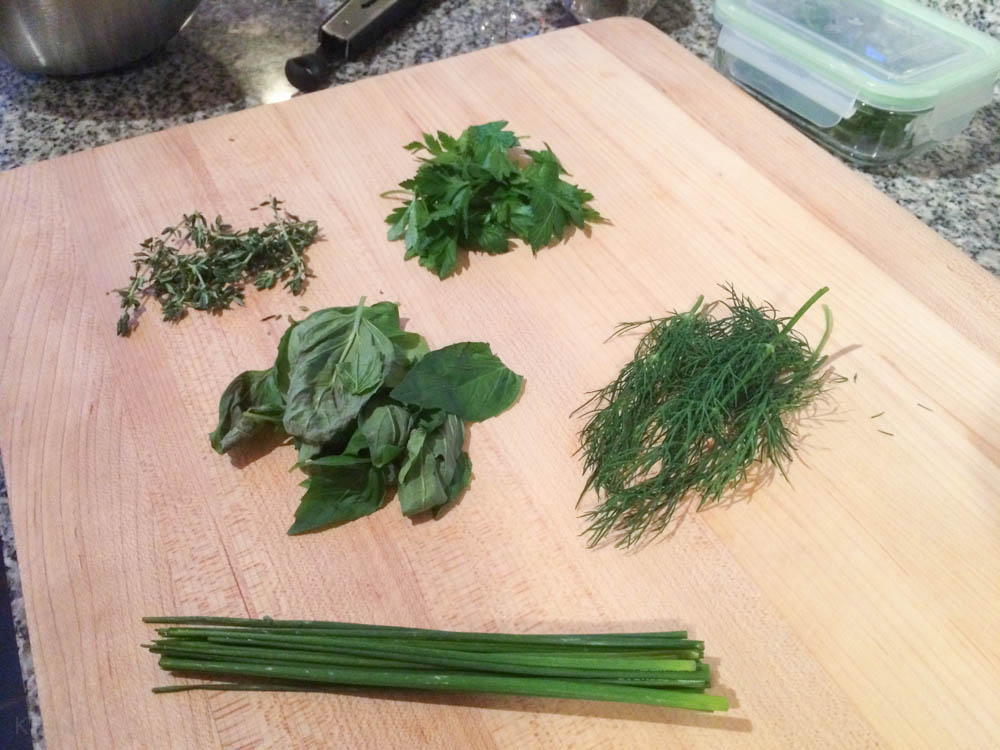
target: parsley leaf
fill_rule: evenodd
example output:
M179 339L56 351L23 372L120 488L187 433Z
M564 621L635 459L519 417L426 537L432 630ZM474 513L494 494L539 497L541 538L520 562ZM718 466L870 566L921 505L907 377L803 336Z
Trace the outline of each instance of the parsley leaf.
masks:
M495 255L509 251L511 239L521 239L535 252L561 239L571 224L583 230L588 222L602 221L601 215L589 205L594 195L562 179L566 171L550 148L512 153L521 144L517 136L506 128L505 120L468 127L457 139L439 130L436 136L424 134L423 141L415 141L404 147L414 153L425 152L415 176L399 184L411 197L387 215L389 241L405 240L405 259L417 257L420 264L443 279L452 273L457 263L459 249L478 250Z

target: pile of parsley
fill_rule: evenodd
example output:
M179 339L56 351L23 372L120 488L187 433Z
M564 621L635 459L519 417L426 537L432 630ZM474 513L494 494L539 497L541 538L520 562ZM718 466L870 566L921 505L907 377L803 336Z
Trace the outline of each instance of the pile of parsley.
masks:
M519 396L523 378L507 368L484 342L463 342L431 352L422 336L401 329L397 304L383 301L366 307L363 297L358 306L323 309L289 326L280 340L275 364L268 370L241 372L220 397L218 427L209 435L213 449L222 454L245 442L268 437L291 437L299 453L296 466L306 474L305 491L288 534L298 534L357 519L375 512L384 504L388 487L395 484L402 511L407 516L438 509L456 498L471 481L471 461L464 451L465 421L481 421L505 411Z
M534 252L561 239L570 224L584 230L586 223L603 220L599 212L589 206L593 194L560 178L567 173L547 144L545 150L515 150L521 143L514 133L505 129L505 120L467 128L457 139L438 130L437 137L428 134L404 147L412 152L427 151L429 158L423 157L414 177L399 184L410 197L388 215L389 240L405 240L405 258L418 257L420 264L444 279L455 269L459 249L480 250L492 255L508 252L512 238L528 243Z

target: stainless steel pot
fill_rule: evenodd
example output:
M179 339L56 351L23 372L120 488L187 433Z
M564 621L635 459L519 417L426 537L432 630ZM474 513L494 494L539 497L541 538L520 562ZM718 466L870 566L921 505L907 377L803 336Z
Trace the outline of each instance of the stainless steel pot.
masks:
M200 0L0 0L0 56L14 66L26 72L67 75L92 73L126 65L154 51L175 35L191 16Z

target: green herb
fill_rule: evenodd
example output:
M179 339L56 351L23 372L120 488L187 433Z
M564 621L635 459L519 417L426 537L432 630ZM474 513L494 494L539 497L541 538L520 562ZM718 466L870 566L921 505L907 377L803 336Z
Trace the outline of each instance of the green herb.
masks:
M894 433L893 433L879 429L878 432L880 432L882 434L889 436L894 436Z
M149 238L142 242L133 262L134 272L128 286L114 291L121 297L122 314L117 325L117 334L125 336L134 328L133 317L147 295L160 301L164 320L175 321L184 316L188 308L217 312L243 302L245 285L250 282L258 289L272 288L280 280L294 295L302 292L310 275L304 252L317 239L318 227L314 220L303 221L281 208L282 202L273 198L257 207L270 206L274 220L262 227L239 231L224 223L219 216L211 223L199 212L186 215L178 225L164 229L159 237Z
M885 412L881 410L881 412L875 414L870 417L870 419L874 419L883 416Z
M893 161L912 150L914 140L918 133L914 126L915 121L928 111L903 112L881 109L859 102L854 114L826 130L829 148L848 159L866 165L876 166Z
M917 401L917 406L928 411L934 412L933 411L933 409L922 404L918 402Z
M307 476L304 494L289 533L298 534L360 518L381 508L389 486L398 485L398 497L405 516L439 509L457 497L469 485L472 464L464 451L465 421L481 421L505 411L519 395L523 378L506 368L485 343L467 342L430 352L422 336L401 330L397 304L385 302L366 307L363 298L357 306L321 309L300 322L292 322L280 340L275 363L268 371L244 371L231 382L220 399L218 425L209 438L214 449L221 454L266 434L293 438L298 454L298 466Z
M821 289L790 319L779 318L772 306L757 306L728 286L729 300L721 303L729 314L713 318L713 305L704 306L701 297L690 310L660 319L621 324L616 335L647 327L632 360L612 383L594 394L583 407L590 418L583 430L581 450L588 479L584 491L596 490L601 504L586 514L592 546L610 534L618 535L617 546L631 546L647 532L657 534L666 527L682 499L697 495L699 509L720 499L724 492L745 479L754 464L770 462L783 473L795 450L795 433L787 420L823 392L828 379L821 352L831 332L832 316L826 307L826 330L815 351L792 328L827 289Z
M489 344L467 342L452 345L430 353L417 364L403 383L393 389L391 396L400 402L428 409L441 409L470 421L480 421L512 405L521 390L521 378L507 369L492 352ZM461 387L452 387L457 377L461 383Z
M145 647L159 656L162 670L239 680L155 687L153 693L168 693L192 690L294 690L321 692L359 686L505 694L619 702L708 711L728 710L727 698L704 693L711 683L710 666L703 661L704 643L687 637L686 631L582 635L528 635L457 632L333 622L211 617L147 617L144 622L167 626L156 629L159 637Z
M751 94L811 137L823 147L840 157L860 166L878 167L895 161L914 152L914 142L918 134L916 121L930 110L902 112L878 108L858 101L854 113L831 126L819 126L781 104L768 93L772 85L764 73L762 78L748 83L735 81Z
M458 249L477 249L492 255L507 252L514 237L530 245L534 252L562 238L570 223L583 230L588 222L601 221L601 215L589 205L592 194L561 179L567 173L549 147L539 151L523 150L524 165L513 151L521 142L513 132L504 129L507 123L499 121L468 128L456 139L438 130L437 137L424 133L424 140L412 142L405 147L412 152L426 151L430 158L423 158L414 177L399 184L410 197L387 217L389 240L405 240L405 258L418 257L420 264L444 279L456 268Z

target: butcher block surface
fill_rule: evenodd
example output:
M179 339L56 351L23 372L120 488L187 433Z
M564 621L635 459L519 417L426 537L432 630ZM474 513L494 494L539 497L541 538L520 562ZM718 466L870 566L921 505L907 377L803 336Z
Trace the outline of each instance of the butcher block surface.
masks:
M521 41L0 174L0 434L45 730L49 748L858 748L980 748L1000 746L1000 299L998 282L847 168L646 23L614 19ZM702 513L686 512L668 533L635 551L587 547L577 498L583 486L574 408L617 374L637 340L606 340L617 324L690 307L701 293L714 299L724 283L789 315L817 289L826 285L836 324L827 350L841 383L797 424L803 446L787 477L767 478ZM503 415L468 429L473 482L461 501L438 520L408 521L395 504L341 528L295 538L285 535L301 493L291 446L233 459L216 455L208 443L221 391L237 372L269 366L289 314L358 302L399 301L403 318L435 347L466 340L484 341L526 381L521 399ZM713 714L565 700L351 690L344 695L204 692L152 695L152 686L174 682L139 645L153 634L139 618L152 613L331 619L447 629L541 632L686 629L702 640L729 713ZM386 239L384 191L412 174L415 162L402 146L420 133L506 119L530 148L548 143L609 220L534 255L521 245L505 256L471 255L454 277L440 282ZM118 298L138 242L194 209L246 226L262 218L248 208L272 195L321 226L324 239L309 251L315 275L304 296L252 291L244 307L166 324L150 302L129 339L115 336ZM824 323L817 307L798 327L815 342Z

